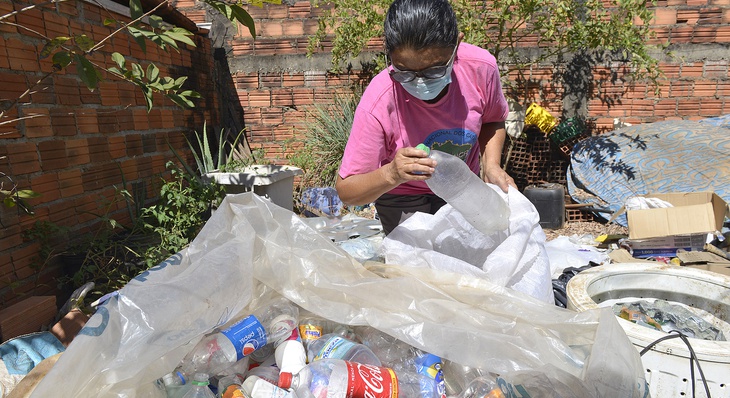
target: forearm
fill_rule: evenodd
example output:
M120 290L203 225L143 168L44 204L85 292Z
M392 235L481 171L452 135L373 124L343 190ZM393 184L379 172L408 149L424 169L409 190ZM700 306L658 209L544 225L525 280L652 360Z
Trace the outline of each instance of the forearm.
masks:
M484 168L501 167L501 159L503 147L506 137L506 131L503 122L498 122L496 123L488 123L483 125L479 136L482 157L481 161Z
M373 202L383 194L394 188L400 184L393 180L388 172L389 165L386 165L376 170L365 174L348 176L345 180L339 177L336 183L336 188L339 196L343 203L350 205L364 205Z

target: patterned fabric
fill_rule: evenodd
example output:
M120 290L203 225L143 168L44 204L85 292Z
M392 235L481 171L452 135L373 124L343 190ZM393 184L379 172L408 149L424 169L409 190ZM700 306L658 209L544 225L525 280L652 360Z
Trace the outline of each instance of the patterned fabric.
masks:
M575 202L598 204L615 212L621 208L627 199L633 196L650 193L713 191L726 201L730 201L730 114L722 117L693 121L684 120L658 122L621 128L605 135L590 137L578 143L573 147L568 175L568 191ZM622 215L615 220L623 226L627 225L626 216ZM597 213L599 217L608 218L611 214Z

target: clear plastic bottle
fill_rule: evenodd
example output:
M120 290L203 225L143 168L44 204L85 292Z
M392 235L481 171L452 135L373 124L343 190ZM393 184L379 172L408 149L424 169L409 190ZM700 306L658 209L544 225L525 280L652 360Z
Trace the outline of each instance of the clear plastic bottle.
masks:
M298 398L291 392L256 376L249 376L243 384L242 389L244 392L246 398Z
M505 396L495 380L487 376L480 376L473 379L467 384L465 388L456 398L505 398Z
M485 234L502 231L508 228L510 211L508 205L498 192L491 188L472 171L465 162L455 156L436 150L431 150L423 144L419 144L418 148L430 153L429 157L436 160L437 164L431 177L425 181L429 187L435 194L443 199L459 212L475 228Z
M181 398L216 398L214 393L210 389L208 386L209 385L208 374L202 373L196 373L191 383L191 387Z
M244 377L239 374L233 374L222 377L218 382L218 393L221 398L240 398L244 397L244 392L242 388L242 384L244 381Z
M331 333L323 336L315 341L311 342L307 350L307 359L309 363L326 358L334 358L371 365L380 366L381 362L377 356L366 346L348 339L338 334Z
M166 393L168 398L176 398L181 397L191 388L190 379L187 375L182 372L178 371L174 371L167 374L162 377L162 381L164 385Z
M435 383L435 387L439 397L446 398L446 387L444 379L443 365L441 358L433 354L423 351L408 344L375 328L369 327L364 327L357 330L361 340L381 361L383 366L391 368L397 372L415 372L430 377Z
M330 358L315 361L310 363L297 374L281 373L279 381L279 387L287 389L292 388L298 398L434 398L439 398L432 379L414 372L397 372L389 368L346 361L339 359Z
M192 374L200 372L216 375L269 342L274 342L290 336L291 332L298 324L298 307L285 298L281 297L263 304L246 317L221 331L213 333L203 338L181 362L177 370L187 374Z

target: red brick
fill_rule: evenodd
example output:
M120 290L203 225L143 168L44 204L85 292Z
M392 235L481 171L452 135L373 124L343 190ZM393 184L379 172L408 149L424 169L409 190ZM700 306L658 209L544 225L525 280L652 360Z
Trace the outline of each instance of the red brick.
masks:
M36 204L46 203L60 199L60 190L58 182L58 175L54 172L47 172L31 179L31 189L41 196L35 200L37 200Z
M653 25L673 25L677 23L677 10L668 8L655 8L654 11L654 18L652 22Z
M716 32L715 41L718 43L726 43L730 42L730 26L721 26L717 27Z
M79 134L94 134L99 132L99 125L97 117L97 113L96 109L90 108L84 108L80 109L75 113L76 119L77 130Z
M692 43L711 43L715 41L716 35L716 27L696 27L693 34Z
M68 161L70 166L78 166L90 163L90 159L88 143L88 139L82 139L66 140L66 150Z
M688 26L679 26L672 29L670 33L670 39L673 44L683 43L687 43L691 41L693 34L693 28Z
M66 143L62 140L53 140L51 141L43 141L38 144L41 160L41 164L44 171L53 171L65 168L68 166L68 159L66 155Z
M52 108L50 112L52 128L55 136L73 136L77 134L75 115L72 108Z
M26 137L30 138L49 137L53 136L53 130L51 127L51 121L48 108L23 108L23 117L28 117L23 121L25 128L25 133Z
M126 144L127 156L131 157L138 156L142 155L144 153L142 145L142 138L140 134L129 134L125 136Z
M61 192L61 196L65 198L83 194L84 193L83 186L83 182L80 169L73 169L75 170L63 171L58 173L58 184Z
M681 78L692 78L701 77L703 73L703 65L694 63L687 64L683 64L681 68Z
M7 38L5 42L8 54L13 54L9 58L10 69L18 71L36 71L40 68L35 46L14 38Z
M676 11L676 24L684 24L693 25L697 23L700 17L699 10L693 9L680 9Z
M255 107L271 107L271 91L267 90L258 90L254 91L248 92L248 106Z
M73 106L81 104L80 93L79 89L80 85L78 81L74 78L69 78L61 76L54 76L54 90L56 94L58 103L60 104Z
M715 98L704 98L699 101L700 103L700 115L708 117L719 116L723 115L723 110L724 100Z
M91 163L95 163L106 162L109 160L109 155L108 144L105 138L101 137L89 137L87 140L88 144L89 154Z

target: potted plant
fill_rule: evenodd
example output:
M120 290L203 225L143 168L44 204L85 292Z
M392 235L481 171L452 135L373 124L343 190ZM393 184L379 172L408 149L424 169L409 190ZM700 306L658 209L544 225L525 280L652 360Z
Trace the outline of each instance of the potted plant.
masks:
M258 164L257 160L261 157L259 152L252 150L245 140L245 128L234 135L225 128L220 129L215 147L211 146L208 139L207 124L204 124L202 133L195 132L195 143L188 142L194 156L198 169L203 181L214 181L224 187L227 194L234 194L252 191L261 196L268 198L274 203L288 210L293 210L293 186L294 178L303 173L302 169L288 165Z

